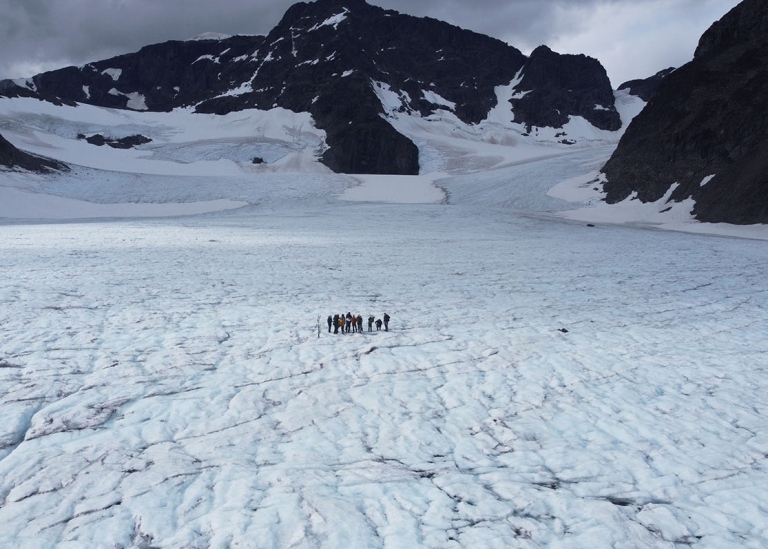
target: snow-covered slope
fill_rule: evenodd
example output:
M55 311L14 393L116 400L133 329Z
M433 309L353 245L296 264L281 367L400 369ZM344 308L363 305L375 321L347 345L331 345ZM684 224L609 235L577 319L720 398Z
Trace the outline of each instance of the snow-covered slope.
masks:
M396 176L334 175L318 159L325 147L325 132L317 129L311 115L278 108L267 111L252 109L221 115L199 114L183 108L167 113L126 111L84 105L62 106L26 98L0 98L0 131L18 148L72 164L72 172L44 176L0 171L0 217L23 219L57 219L180 215L285 200L333 200L353 185L358 188L343 195L343 199L413 203L426 201L494 206L505 205L536 212L576 210L562 215L590 222L635 223L689 231L764 237L763 228L694 223L689 215L692 204L659 203L643 204L630 198L618 206L606 208L598 182L598 170L616 146L623 130L608 133L575 116L562 129L538 128L532 131L516 121L508 100L516 94L519 79L497 89L497 107L479 124L465 124L447 109L425 117L402 112L400 100L379 83L378 95L390 124L419 147L420 177ZM616 92L616 106L625 128L645 103L625 91ZM92 145L86 138L96 135L115 140L140 134L150 142L126 149ZM151 208L131 206L121 212L120 203L154 204ZM23 195L30 192L53 194L48 198Z
M52 157L71 164L104 170L152 175L203 175L214 176L239 175L256 171L251 160L256 156L265 161L264 166L287 164L293 165L305 150L315 149L320 152L326 134L315 128L309 114L293 112L278 108L268 111L250 110L222 115L200 114L187 109L179 109L170 113L139 112L96 107L88 105L61 106L26 98L0 99L0 111L4 117L0 130L20 148ZM131 149L118 149L107 146L95 146L84 139L96 134L118 139L134 135L141 135L152 140L145 145Z

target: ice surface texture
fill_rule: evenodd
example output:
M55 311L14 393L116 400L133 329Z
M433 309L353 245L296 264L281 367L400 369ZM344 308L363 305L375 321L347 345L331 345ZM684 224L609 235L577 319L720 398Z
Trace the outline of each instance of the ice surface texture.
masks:
M679 543L703 547L761 547L768 543L766 399L766 248L762 242L567 222L464 207L343 203L304 215L288 210L264 216L238 211L182 220L0 226L0 258L5 278L0 290L0 378L1 382L0 545L19 547L541 547L672 547ZM389 332L317 336L317 318L346 311L393 316Z

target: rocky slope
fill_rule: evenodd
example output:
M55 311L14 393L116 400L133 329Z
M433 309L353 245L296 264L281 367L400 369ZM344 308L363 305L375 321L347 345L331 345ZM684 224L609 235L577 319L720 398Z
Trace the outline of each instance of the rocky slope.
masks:
M694 216L701 221L743 224L768 223L768 4L763 0L745 0L712 26L702 37L692 61L668 75L660 85L647 106L630 124L617 149L603 169L607 181L604 186L609 204L621 201L633 193L644 202L655 201L662 197L677 183L670 200L681 201L689 197L695 199Z
M647 103L651 99L666 76L672 73L676 68L671 67L658 72L649 78L632 80L625 82L619 86L618 91L626 90L631 94L641 98Z
M0 134L0 167L3 167L15 170L19 169L29 171L41 173L48 173L55 170L67 170L68 168L65 164L49 159L30 154L19 150Z
M317 125L326 132L328 148L323 152L322 161L336 172L418 174L419 162L417 146L390 126L376 90L383 84L399 99L401 111L428 115L447 108L465 123L480 123L497 103L496 88L522 77L514 104L515 121L530 127L561 127L572 116L581 116L600 129L617 130L621 124L605 69L595 60L584 56L560 55L542 46L528 58L504 42L432 19L409 16L367 4L364 0L321 0L293 5L268 36L237 36L223 39L169 42L145 47L138 52L88 64L40 74L24 82L5 82L0 85L0 95L23 95L111 107L165 111L178 107L192 107L199 112L223 114L248 108L266 109L279 107L312 114Z

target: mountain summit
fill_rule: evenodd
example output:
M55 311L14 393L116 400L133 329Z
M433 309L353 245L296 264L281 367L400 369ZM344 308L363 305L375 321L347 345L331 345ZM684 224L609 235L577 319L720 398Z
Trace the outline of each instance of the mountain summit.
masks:
M573 116L581 116L597 128L614 131L621 127L609 79L599 61L585 56L561 55L541 46L528 57L504 42L433 19L413 17L367 4L364 0L319 0L292 5L268 36L242 36L169 42L144 47L140 51L76 67L69 67L37 75L27 80L1 83L0 94L139 110L168 111L180 107L192 107L196 112L222 114L249 108L268 109L279 107L311 114L317 126L326 132L326 148L321 161L337 173L417 174L419 170L419 149L388 122L386 112L403 112L426 116L446 109L468 125L483 121L498 102L496 87L517 83L511 104L515 121L528 127L561 127ZM391 100L385 109L381 97L383 91Z

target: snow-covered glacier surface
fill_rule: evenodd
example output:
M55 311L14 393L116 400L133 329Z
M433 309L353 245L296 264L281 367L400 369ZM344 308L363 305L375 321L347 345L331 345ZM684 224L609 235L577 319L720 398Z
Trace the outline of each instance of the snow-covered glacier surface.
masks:
M764 547L768 541L767 341L768 251L763 242L587 224L453 206L348 203L320 210L240 211L179 219L1 226L0 396L0 545L7 547L539 547ZM329 335L325 316L349 312L392 316L390 332Z
M768 331L768 228L695 224L687 204L602 204L596 178L618 137L588 136L589 147L525 141L518 131L490 119L482 128L461 127L447 115L441 120L400 119L397 123L421 147L423 174L411 177L335 175L316 162L323 136L303 117L279 111L213 118L184 113L134 113L3 100L0 130L19 147L74 163L70 172L48 176L1 172L0 181L0 547L23 548L494 548L767 547L768 543ZM338 335L327 332L326 316L347 312L392 317L390 330ZM93 147L77 134L148 135L153 142L129 152Z

